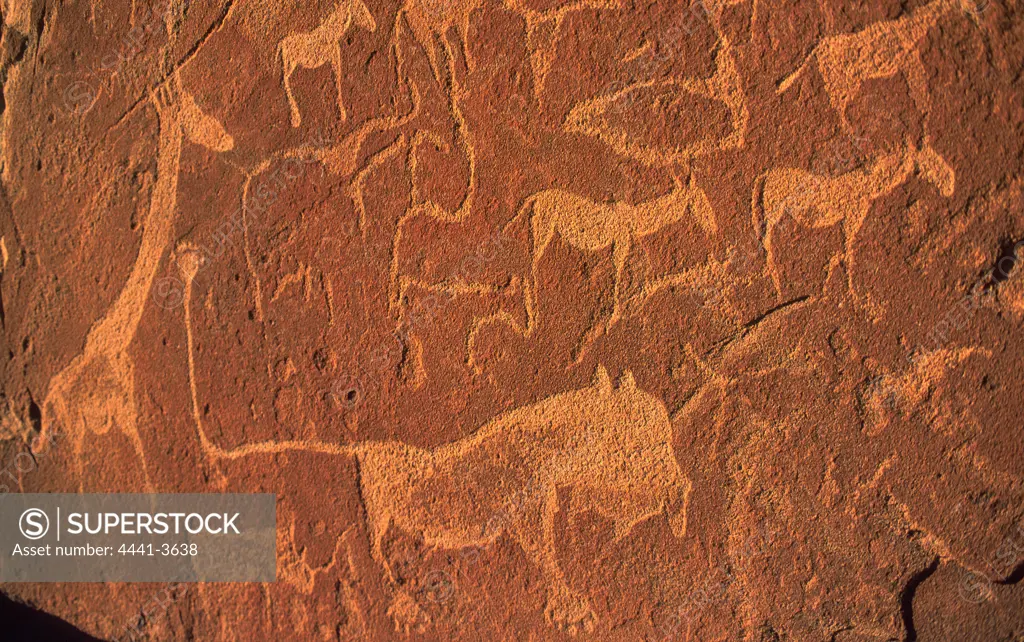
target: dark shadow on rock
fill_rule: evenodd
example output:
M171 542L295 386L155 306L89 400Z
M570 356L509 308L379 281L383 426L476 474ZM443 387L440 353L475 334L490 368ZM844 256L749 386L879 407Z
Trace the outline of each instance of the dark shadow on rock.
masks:
M102 642L97 639L75 628L61 619L23 604L16 603L0 592L0 642Z
M906 633L905 642L917 642L917 632L914 624L913 603L916 591L921 584L937 571L941 559L936 558L928 567L914 574L909 580L901 597L901 611Z

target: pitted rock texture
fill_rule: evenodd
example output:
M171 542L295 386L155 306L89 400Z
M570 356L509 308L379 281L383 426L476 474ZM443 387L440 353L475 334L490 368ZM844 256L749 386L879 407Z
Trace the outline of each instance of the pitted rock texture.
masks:
M0 45L0 326L0 459L3 489L14 492L272 492L278 495L278 582L267 585L23 584L0 587L12 618L27 618L26 604L100 640L428 640L987 641L1024 639L1024 441L1021 436L1024 257L1024 12L1010 0L700 0L354 0L272 3L261 0L5 0ZM0 636L24 628L0 621Z

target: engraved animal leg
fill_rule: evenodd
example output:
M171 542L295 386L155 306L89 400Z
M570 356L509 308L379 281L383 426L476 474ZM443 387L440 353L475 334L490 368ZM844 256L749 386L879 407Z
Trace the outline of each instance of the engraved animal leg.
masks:
M340 43L335 48L332 58L332 67L334 75L337 93L337 102L340 114L341 121L346 122L348 118L342 93L342 84L343 80L342 69L342 57Z
M915 52L908 54L907 64L903 68L904 75L908 84L911 97L919 113L926 116L930 111L930 99L928 91L927 72L919 55Z
M528 557L541 569L548 583L548 592L545 616L549 621L574 635L582 630L593 632L596 617L586 598L573 591L569 586L557 562L557 549L555 543L554 522L558 509L558 496L555 488L551 486L544 489L545 496L535 503L531 502L514 525L515 534Z
M816 62L817 47L811 51L811 52L796 69L778 83L776 94L781 94L785 92L808 70L810 66Z
M291 88L290 78L296 67L296 63L293 57L294 55L288 41L284 41L279 48L282 62L283 82L289 104L291 124L294 129L301 125L301 114Z
M621 294L621 285L630 251L632 243L631 239L627 238L613 243L613 261L615 269L615 276L613 302L613 310L607 324L608 331L620 318L622 313Z
M363 494L367 525L367 535L369 540L371 556L374 560L383 566L389 579L393 586L397 585L397 579L384 552L383 542L391 523L391 515L387 508L381 505L369 489L363 489Z
M374 558L385 567L391 580L395 580L392 570L385 557L383 550L383 540L390 524L390 520L386 515L384 518L371 525L370 532L372 546L371 550Z
M444 75L447 67L443 60L445 54L442 45L438 43L438 39L442 36L435 36L432 32L428 32L425 43L423 43L423 49L427 53L429 62L436 81L442 86L446 84L446 79Z
M846 114L847 108L854 98L864 80L861 69L851 68L844 63L844 55L833 47L829 47L824 51L820 52L817 57L818 63L817 68L821 77L829 103L837 114L840 126L848 132L852 129Z
M572 361L572 365L579 365L584 359L595 342L610 331L612 327L621 317L621 284L629 254L631 250L632 241L628 238L612 242L613 262L615 269L613 297L613 309L611 315L603 324L597 323L589 330L581 342L579 351Z
M392 516L388 508L383 505L394 496L368 496L364 495L368 528L367 529L371 550L371 555L385 570L384 582L389 584L390 599L385 613L393 624L396 632L408 634L414 631L422 633L431 620L429 614L421 608L414 597L408 590L408 586L401 583L384 549L383 543L392 522ZM388 471L377 471L394 473L394 469L388 466Z
M845 217L843 221L844 239L844 258L848 289L855 305L859 300L853 281L854 249L857 236L862 223L871 209L873 200L869 199L865 202L858 204L858 208L854 214L855 218L851 220L849 216Z
M377 28L376 21L371 13L362 0L354 0L350 5L351 18L355 24L371 32L375 32Z
M760 194L755 196L758 200L761 214L759 224L755 224L758 228L757 232L761 235L763 229L762 243L766 254L766 266L768 270L779 300L782 301L781 286L781 279L776 261L773 240L774 228L791 206L790 201L792 197L788 196L780 203L773 203L770 211L765 200L765 193L772 175L766 175L760 179Z
M339 536L337 556L342 555L338 565L339 569L338 592L346 612L351 616L342 630L342 639L366 639L370 633L368 599L365 593L365 588L359 584L359 572L356 565L355 555L358 554L358 533L356 527L349 527Z
M759 176L755 179L751 201L751 221L755 236L764 248L766 227L768 222L766 218L766 212L764 206L764 197L765 187L769 174L765 173Z
M678 539L684 538L687 531L687 515L689 504L689 496L692 486L688 480L679 479L675 485L669 488L664 506L671 532Z
M853 99L852 91L848 94L836 93L832 98L831 103L838 113L840 125L843 129L849 132L855 132L856 130L850 122L847 116L847 111L849 106Z
M734 132L727 138L732 141L728 146L735 147L742 147L745 143L750 117L748 104L743 89L743 83L728 44L722 51L722 55L725 59L718 62L719 67L714 82L716 94L722 97L729 109L732 117Z
M764 241L764 245L766 252L766 262L778 299L782 301L781 286L781 279L775 257L772 237L775 224L773 221L767 221Z
M544 209L538 210L536 202L533 203L534 210L531 222L533 241L532 277L531 284L526 294L528 318L528 334L532 333L536 321L539 316L538 289L538 275L540 262L553 237L555 230L554 218Z
M341 537L347 550L347 562L352 574L352 587L358 599L358 604L354 605L361 614L362 626L375 630L385 622L390 620L389 603L394 593L394 588L387 585L387 579L379 574L374 549L374 531L370 525L371 517L368 500L366 478L362 476L364 471L364 464L357 456L356 461L360 498L364 509L362 525L354 525L345 531ZM361 640L366 638L354 638Z
M852 229L852 225L850 225L844 220L844 259L848 290L855 304L858 299L853 282L853 264L854 242L856 234Z
M934 185L939 191L941 195L948 198L954 194L956 180L955 171L941 155L931 146L930 142L926 139L924 147L915 154L915 170L926 180Z

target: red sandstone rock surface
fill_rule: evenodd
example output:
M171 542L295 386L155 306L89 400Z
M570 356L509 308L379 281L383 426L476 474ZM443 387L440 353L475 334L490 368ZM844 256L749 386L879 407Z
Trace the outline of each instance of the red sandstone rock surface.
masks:
M349 0L300 3L7 0L3 7L0 241L2 350L0 460L9 490L29 492L272 492L278 495L278 582L271 585L5 585L0 591L102 639L203 640L854 640L991 641L1024 637L1024 499L1021 428L1024 295L1022 206L1024 15L1010 0L628 2L621 0Z

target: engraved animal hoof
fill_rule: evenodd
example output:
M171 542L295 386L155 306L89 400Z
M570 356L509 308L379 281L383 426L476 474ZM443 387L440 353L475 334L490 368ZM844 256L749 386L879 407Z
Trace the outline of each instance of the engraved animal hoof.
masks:
M597 618L586 599L563 590L552 593L545 608L545 615L549 622L572 635L576 635L582 632L593 633Z
M409 594L402 591L398 591L392 603L389 607L387 613L394 623L395 631L407 635L412 632L423 633L431 621L430 617Z

